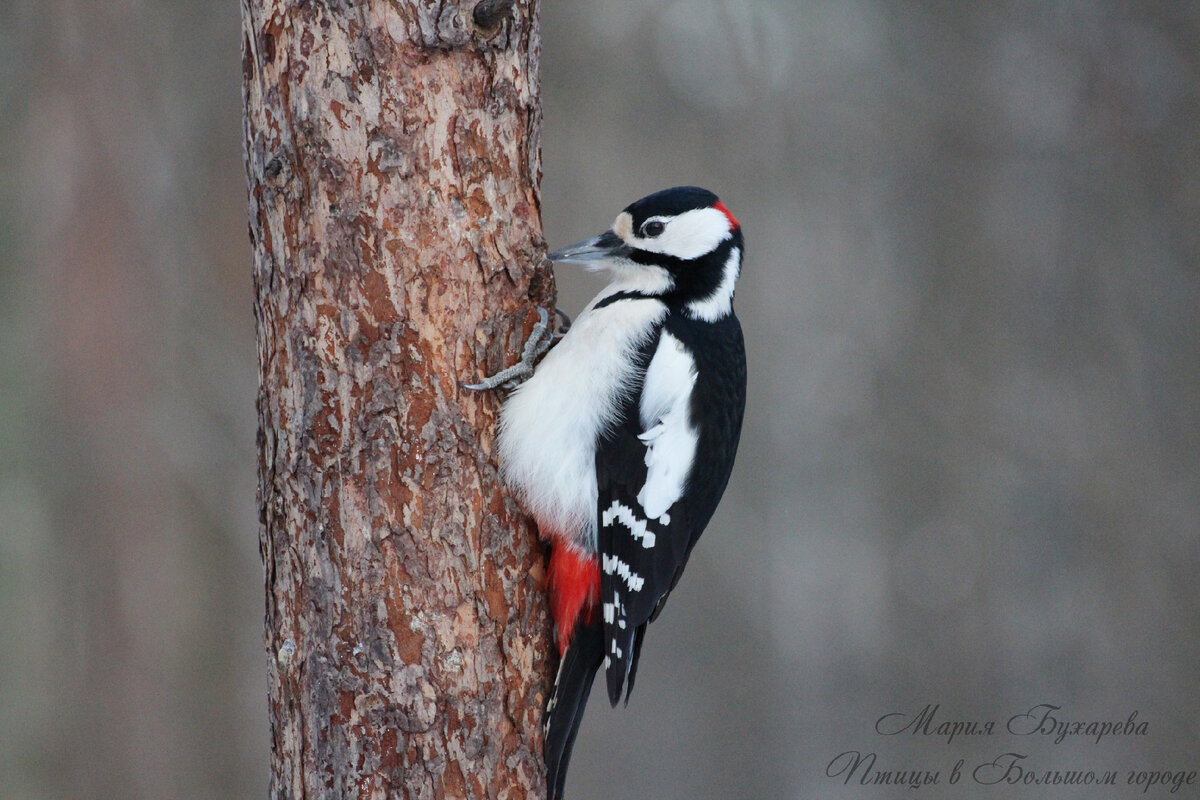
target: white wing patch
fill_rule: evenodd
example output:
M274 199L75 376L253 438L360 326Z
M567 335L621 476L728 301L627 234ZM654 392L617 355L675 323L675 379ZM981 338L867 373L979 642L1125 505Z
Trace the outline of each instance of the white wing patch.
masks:
M640 421L644 431L638 438L646 445L647 480L636 498L649 519L658 519L666 525L670 519L663 519L671 507L683 494L695 453L698 435L690 420L689 406L697 374L694 360L681 341L664 331L647 370L639 411Z

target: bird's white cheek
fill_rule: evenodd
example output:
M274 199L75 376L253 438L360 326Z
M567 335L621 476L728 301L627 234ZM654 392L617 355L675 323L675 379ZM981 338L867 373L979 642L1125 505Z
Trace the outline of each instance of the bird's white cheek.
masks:
M716 208L702 208L685 212L668 221L662 234L657 237L640 237L632 235L626 241L633 247L650 252L664 254L684 260L692 260L712 251L730 234L731 229L728 217Z

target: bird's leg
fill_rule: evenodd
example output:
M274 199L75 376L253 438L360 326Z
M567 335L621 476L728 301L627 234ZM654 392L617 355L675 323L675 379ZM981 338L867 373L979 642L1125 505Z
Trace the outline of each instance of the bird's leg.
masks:
M545 309L538 307L539 320L535 325L523 348L521 359L516 364L474 384L462 384L464 388L475 391L488 390L500 387L511 390L532 376L535 363L561 336L569 326L570 321L566 314L556 309L556 313L565 321L565 328L557 332L549 327L549 314Z

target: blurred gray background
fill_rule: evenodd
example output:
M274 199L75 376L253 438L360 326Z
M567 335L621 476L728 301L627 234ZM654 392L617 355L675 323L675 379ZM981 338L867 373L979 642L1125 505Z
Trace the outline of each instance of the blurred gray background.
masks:
M544 7L544 221L551 246L599 233L626 203L663 186L694 182L715 190L743 222L749 252L737 299L751 358L749 408L738 465L724 503L647 645L631 706L612 712L596 697L579 740L568 786L571 798L1143 797L1125 783L1128 770L1200 770L1200 3L1112 2L889 2L885 0L600 0ZM0 2L0 796L7 798L264 798L268 751L254 483L256 371L241 143L238 9L227 2ZM979 787L968 773L1006 751L1023 753L1030 770L1118 770L1118 788ZM1095 738L1011 735L1005 721L1046 702L1066 721L1147 721L1144 735ZM914 792L825 774L845 750L877 754L873 770L937 770L941 782ZM892 711L911 715L938 703L935 721L996 722L993 736L879 735L874 722ZM576 312L600 284L560 269L561 305ZM966 776L950 786L950 768L961 758Z

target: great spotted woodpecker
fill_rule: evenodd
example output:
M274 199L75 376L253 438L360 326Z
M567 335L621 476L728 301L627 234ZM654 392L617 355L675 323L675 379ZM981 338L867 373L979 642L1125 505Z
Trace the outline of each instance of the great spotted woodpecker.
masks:
M569 759L596 671L604 665L609 701L614 705L632 690L647 625L657 617L726 487L736 453L744 411L746 368L742 331L731 306L744 248L739 222L714 193L695 187L680 187L657 192L626 207L604 234L550 254L551 260L609 272L612 279L502 406L498 439L502 475L536 519L541 536L553 546L547 577L560 663L545 719L545 752L549 800L561 798ZM489 388L508 378L528 375L528 362L472 388ZM526 361L543 348L526 346Z

